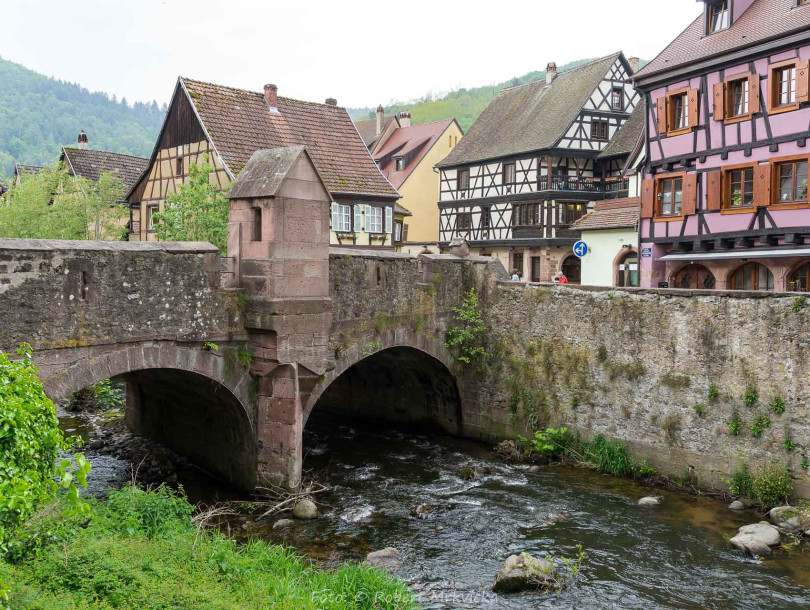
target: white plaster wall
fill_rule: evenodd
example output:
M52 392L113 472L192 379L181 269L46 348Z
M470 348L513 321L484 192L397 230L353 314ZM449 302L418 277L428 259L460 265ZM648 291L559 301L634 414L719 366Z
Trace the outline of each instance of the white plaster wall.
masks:
M589 252L582 261L582 284L588 286L614 286L614 270L613 263L619 253L623 250L622 245L628 244L637 248L638 237L636 231L622 229L618 230L582 231L582 240L589 245Z

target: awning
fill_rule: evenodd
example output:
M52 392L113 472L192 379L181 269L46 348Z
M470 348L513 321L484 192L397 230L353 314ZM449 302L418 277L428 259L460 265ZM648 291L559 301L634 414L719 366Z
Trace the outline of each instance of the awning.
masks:
M810 256L810 247L805 248L779 249L754 249L700 252L682 253L674 253L665 255L656 259L658 261L686 261L709 260L745 259L766 258L778 258Z

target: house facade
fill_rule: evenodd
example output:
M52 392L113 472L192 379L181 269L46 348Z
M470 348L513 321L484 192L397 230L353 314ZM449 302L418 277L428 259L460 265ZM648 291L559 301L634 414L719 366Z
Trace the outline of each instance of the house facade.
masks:
M210 84L180 77L177 83L168 113L146 171L127 197L131 205L130 240L155 240L154 213L163 209L167 195L176 192L188 177L192 164L201 164L205 158L213 169L210 179L226 191L256 150L305 146L329 190L332 199L330 236L332 244L347 247L382 249L393 249L394 207L399 195L390 182L383 177L370 155L345 109L338 106L333 98L322 104L301 101L278 96L276 85L266 85L261 93Z
M654 60L634 76L633 83L647 100L647 160L641 198L641 286L709 289L807 291L810 284L810 208L807 187L810 110L810 3L806 0L706 0L701 3L702 14Z
M411 214L402 218L400 240L396 242L399 250L416 254L427 248L436 251L439 238L439 211L435 203L440 179L433 167L443 160L465 135L455 119L449 119L412 126L410 113L404 112L395 117L385 117L383 106L378 106L376 119L355 122L374 159L383 174L401 194L400 205Z
M509 271L517 271L525 281L547 281L562 270L573 284L581 280L581 263L571 250L580 233L572 227L597 201L628 196L628 183L621 173L628 155L602 156L641 100L628 80L634 69L621 52L558 73L555 64L548 64L546 79L503 90L479 117L462 140L438 166L440 172L439 209L439 244L446 249L453 241L466 240L474 253L498 257Z

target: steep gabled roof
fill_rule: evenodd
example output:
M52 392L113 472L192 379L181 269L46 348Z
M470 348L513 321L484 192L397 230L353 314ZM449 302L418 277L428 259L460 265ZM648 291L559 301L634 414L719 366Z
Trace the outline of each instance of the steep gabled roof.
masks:
M589 98L621 53L615 53L560 73L548 86L544 80L535 81L507 89L502 90L478 118L465 136L438 167L450 167L485 160L542 150L554 147L565 134Z
M42 170L44 166L36 166L26 165L15 163L14 166L13 176L18 180L21 180L24 175L36 174Z
M233 175L237 176L256 150L305 146L329 190L333 194L351 194L395 198L400 196L379 171L345 109L340 107L279 97L277 113L269 108L262 93L254 92L181 78L181 83L221 158Z
M380 134L376 133L377 125L377 118L366 120L355 121L355 125L361 137L369 150L372 150L379 138L386 130L393 121L398 120L396 116L383 116L382 129Z
M640 215L640 198L628 198L627 199L603 201L597 202L594 209L579 219L572 225L572 229L578 231L624 229L635 229Z
M795 6L795 0L755 0L743 14L726 30L705 36L705 19L702 13L673 41L654 59L635 74L634 80L641 81L650 76L726 53L748 47L810 28L810 6Z
M64 147L62 152L60 160L67 163L72 173L76 176L80 176L93 181L97 181L102 173L117 170L119 178L123 181L126 193L136 184L149 165L150 159L104 151Z
M646 101L642 97L630 117L622 126L609 143L607 147L599 154L600 158L613 157L628 155L633 152L640 137L642 137L642 133L646 127Z
M255 151L227 194L226 199L249 199L276 196L290 171L295 165L303 154L310 159L309 163L314 164L303 146L296 147L262 150ZM321 178L321 183L324 189L327 189Z
M413 126L397 128L381 148L374 154L374 158L377 162L384 176L397 188L401 186L448 128L454 123L456 119L447 119ZM403 157L404 165L402 171L396 171L395 159Z

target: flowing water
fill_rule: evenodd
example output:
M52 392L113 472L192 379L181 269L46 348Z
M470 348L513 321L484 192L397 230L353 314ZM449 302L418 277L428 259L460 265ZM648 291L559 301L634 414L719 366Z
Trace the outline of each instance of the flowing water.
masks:
M410 584L425 608L810 608L810 546L806 543L789 554L784 550L761 562L743 557L727 543L739 526L760 520L754 512L733 513L721 502L683 494L654 491L634 483L578 469L546 466L539 472L498 462L487 446L441 435L404 433L382 427L347 426L331 419L312 417L305 434L305 470L332 488L329 493L317 496L325 514L319 519L272 531L272 521L235 520L231 525L242 534L286 544L325 565L364 558L369 551L396 546L404 562L398 575ZM495 574L509 555L522 552L575 556L578 543L586 550L580 577L573 586L559 594L494 595L490 589ZM187 472L179 480L192 488L192 500L233 497L233 491ZM638 499L651 493L665 496L664 505L650 509L637 506ZM434 506L425 519L414 517L411 509L421 504ZM489 473L466 481L461 470L469 466Z

